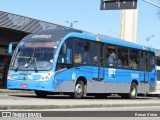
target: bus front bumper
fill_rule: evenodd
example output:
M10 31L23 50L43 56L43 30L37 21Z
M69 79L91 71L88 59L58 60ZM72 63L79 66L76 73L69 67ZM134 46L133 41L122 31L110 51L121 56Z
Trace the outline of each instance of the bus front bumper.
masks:
M53 92L53 84L51 84L51 80L41 81L29 81L15 80L7 80L7 89L22 90L39 90Z

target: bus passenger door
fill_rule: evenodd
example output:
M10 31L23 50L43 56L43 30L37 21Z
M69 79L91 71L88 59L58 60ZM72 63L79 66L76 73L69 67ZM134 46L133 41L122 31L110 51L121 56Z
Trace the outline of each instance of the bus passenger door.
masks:
M144 84L148 83L149 75L147 68L148 68L148 55L146 51L141 51L141 55L140 59L141 63L141 68L140 66L141 70L141 83L146 83Z
M93 80L101 81L104 80L105 69L104 68L104 58L103 60L104 56L104 45L100 43L93 43L92 49L93 53L92 51L93 55L92 53L93 58L93 62L92 60L93 64Z

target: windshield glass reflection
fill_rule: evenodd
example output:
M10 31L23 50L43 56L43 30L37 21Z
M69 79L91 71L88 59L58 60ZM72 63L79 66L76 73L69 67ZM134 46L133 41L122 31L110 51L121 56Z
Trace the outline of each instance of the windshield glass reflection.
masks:
M53 67L52 66L54 59L54 54L56 50L57 46L54 41L44 41L28 42L29 41L20 43L16 51L16 54L13 60L12 61L11 68L16 70L36 70L34 71L41 70L49 70Z

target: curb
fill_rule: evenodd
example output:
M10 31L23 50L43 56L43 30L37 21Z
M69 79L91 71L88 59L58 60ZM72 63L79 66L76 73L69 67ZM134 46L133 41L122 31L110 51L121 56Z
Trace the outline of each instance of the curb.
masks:
M34 94L34 91L29 91L17 90L12 90L4 89L0 89L0 93L30 93Z
M99 108L114 107L137 107L138 105L138 107L142 106L140 107L147 106L160 106L160 103L156 104L158 103L155 103L151 104L100 104L92 105L94 104L84 105L0 105L0 110L14 110L12 109L17 110L27 110L32 109L30 110L37 109L37 110L44 109L64 109L79 108Z

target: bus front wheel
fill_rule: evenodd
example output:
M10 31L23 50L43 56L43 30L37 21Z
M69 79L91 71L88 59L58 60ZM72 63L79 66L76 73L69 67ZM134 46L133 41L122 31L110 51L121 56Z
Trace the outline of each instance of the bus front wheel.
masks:
M38 98L46 98L48 93L49 92L43 91L35 91L35 95L36 94Z
M71 95L71 97L77 99L79 99L83 97L84 95L84 85L83 81L78 81L75 86L74 94L73 92Z

